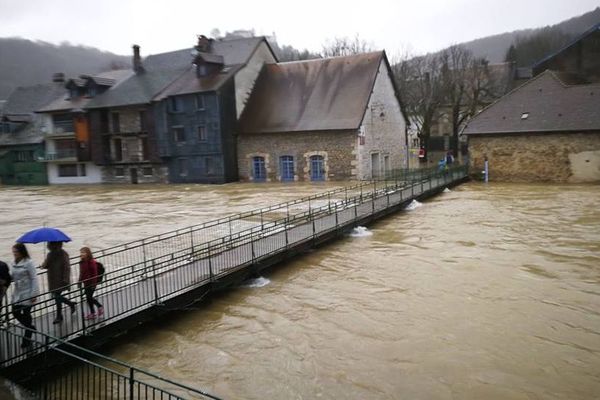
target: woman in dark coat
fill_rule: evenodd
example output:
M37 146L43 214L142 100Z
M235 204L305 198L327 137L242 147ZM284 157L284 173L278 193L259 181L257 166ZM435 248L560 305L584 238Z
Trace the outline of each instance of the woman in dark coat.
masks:
M70 308L72 313L76 311L75 303L64 297L62 293L70 284L70 262L68 253L62 249L63 242L48 242L48 248L49 252L41 268L47 269L48 287L55 301L56 307L56 317L53 323L57 324L63 321L62 312L62 303L67 304Z
M90 314L86 315L86 319L93 319L98 316L102 316L104 312L104 308L93 296L97 284L98 274L98 270L97 263L94 259L90 249L87 247L80 248L80 272L79 281L83 284L87 302L90 309ZM97 306L97 312L96 314L94 306Z

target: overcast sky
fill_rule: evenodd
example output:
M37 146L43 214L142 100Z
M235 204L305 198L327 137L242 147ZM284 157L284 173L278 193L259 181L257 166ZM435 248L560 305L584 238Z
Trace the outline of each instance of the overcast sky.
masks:
M345 1L307 0L302 1L230 0L221 1L183 0L154 1L146 0L109 0L101 1L79 0L0 0L0 37L20 37L58 43L64 41L91 46L121 54L131 54L131 44L140 44L143 56L195 45L196 34L209 34L216 27L223 33L237 29L255 29L257 34L271 35L275 33L279 44L288 44L300 49L319 51L326 40L344 36L353 37L357 34L376 48L384 48L392 55L409 48L414 54L438 50L452 44L513 30L550 25L592 10L600 5L600 0L382 0Z

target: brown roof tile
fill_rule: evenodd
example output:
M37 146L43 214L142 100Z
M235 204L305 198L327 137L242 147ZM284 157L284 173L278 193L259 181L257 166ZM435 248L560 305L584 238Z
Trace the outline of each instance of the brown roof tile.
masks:
M382 51L349 56L265 65L263 70L248 101L240 120L240 132L245 133L286 132L302 131L358 129L363 118L384 52Z

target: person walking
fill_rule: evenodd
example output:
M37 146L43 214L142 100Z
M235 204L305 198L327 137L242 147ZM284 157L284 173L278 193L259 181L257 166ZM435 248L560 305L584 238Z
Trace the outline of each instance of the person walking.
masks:
M91 312L84 317L89 320L104 315L104 308L93 296L96 286L98 283L98 264L94 258L89 247L82 247L80 250L80 271L79 282L83 284L85 295L90 311ZM97 314L95 310L95 305L97 308Z
M76 310L76 303L69 300L61 294L70 284L70 262L68 253L62 249L63 242L48 242L47 249L48 247L49 253L40 268L47 269L48 288L54 299L56 306L56 317L52 323L57 324L63 322L62 309L62 303L67 304L70 308L72 315Z
M32 322L31 310L36 301L39 294L39 287L35 265L31 259L25 245L21 243L18 243L13 246L12 250L14 258L14 262L11 268L12 278L15 284L14 290L12 296L12 308L14 316L26 329L20 348L26 348L30 346L33 333L36 329Z
M9 286L12 281L12 278L10 274L10 270L8 265L4 262L0 260L0 308L2 307L4 298L6 295Z

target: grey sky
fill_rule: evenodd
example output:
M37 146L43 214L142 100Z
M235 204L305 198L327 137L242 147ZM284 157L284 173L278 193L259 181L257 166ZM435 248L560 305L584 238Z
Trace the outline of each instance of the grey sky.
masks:
M195 35L200 33L209 34L213 28L218 28L221 32L254 28L257 34L271 35L275 33L280 44L288 44L300 49L319 51L324 42L335 37L358 35L378 48L384 48L392 55L409 48L414 54L438 50L451 44L499 33L554 24L592 10L600 5L600 0L397 0L343 1L308 0L291 2L258 0L253 1L243 0L214 1L188 0L153 1L147 0L108 0L104 1L74 0L0 0L0 37L21 37L57 43L64 41L92 46L120 54L130 54L132 43L141 45L143 55L190 47L195 43Z

